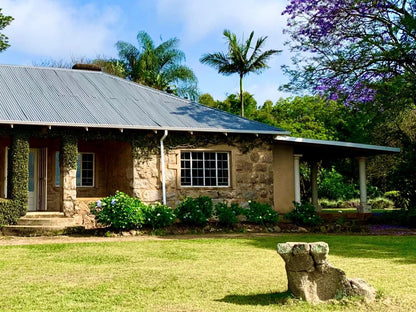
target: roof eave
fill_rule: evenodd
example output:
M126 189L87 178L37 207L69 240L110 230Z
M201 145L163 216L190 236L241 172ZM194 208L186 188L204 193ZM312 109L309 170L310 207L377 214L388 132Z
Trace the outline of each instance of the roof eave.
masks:
M182 127L178 127L162 126L158 127L152 126L125 125L105 124L72 123L66 123L48 122L44 121L40 122L24 121L12 121L0 121L0 124L5 125L12 125L35 126L58 127L86 128L113 129L120 129L143 130L158 131L163 130L183 132L200 132L223 133L230 133L253 134L276 135L276 136L287 135L290 133L286 131L258 130L251 130L230 129L224 128L204 128Z
M296 137L282 136L276 136L274 139L277 141L289 143L307 145L311 146L313 145L320 146L324 146L344 148L363 150L376 151L382 153L400 153L400 148L384 146L366 144L337 141L321 140L300 138Z

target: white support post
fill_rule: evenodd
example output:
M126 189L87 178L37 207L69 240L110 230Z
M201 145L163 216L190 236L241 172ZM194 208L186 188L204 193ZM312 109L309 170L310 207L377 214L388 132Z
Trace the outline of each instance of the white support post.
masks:
M366 177L366 158L364 157L360 157L359 159L358 157L359 167L359 174L360 194L360 205L358 209L357 210L358 213L370 213L371 211L371 206L368 204L367 199Z
M300 184L300 157L302 157L303 156L299 154L295 154L293 155L294 159L294 194L295 196L294 201L298 203L301 203Z
M315 210L320 211L322 210L321 207L318 202L318 185L317 181L318 177L318 163L315 161L311 163L311 185L312 201L312 205L317 209Z

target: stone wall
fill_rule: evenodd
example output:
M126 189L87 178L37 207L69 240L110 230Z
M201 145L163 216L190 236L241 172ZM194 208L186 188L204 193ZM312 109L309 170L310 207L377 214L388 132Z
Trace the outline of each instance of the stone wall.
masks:
M245 204L248 200L257 201L273 205L273 154L270 146L264 143L261 147L257 147L246 153L241 152L238 147L226 145L211 145L203 148L193 149L190 151L214 151L223 152L225 151L230 153L230 174L231 182L229 187L182 187L180 181L181 168L180 167L180 155L181 151L188 151L191 149L178 149L170 150L165 156L166 172L165 170L167 203L170 207L175 207L177 203L187 196L195 197L200 196L210 196L215 202L224 201L231 203ZM162 201L162 182L160 163L160 155L153 155L150 159L143 162L136 161L134 171L134 177L133 194L138 197L147 202Z

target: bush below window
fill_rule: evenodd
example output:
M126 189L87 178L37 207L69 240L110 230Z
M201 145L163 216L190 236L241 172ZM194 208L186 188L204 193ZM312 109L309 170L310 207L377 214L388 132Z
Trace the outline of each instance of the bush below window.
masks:
M213 213L213 203L211 198L203 196L194 199L190 197L185 198L185 200L178 204L174 211L175 215L179 218L179 220L185 224L199 226L203 226L207 224L209 218L211 218Z
M277 223L279 217L276 211L273 210L269 204L263 204L256 202L249 202L249 205L247 209L245 209L244 213L247 217L247 220L254 223L262 225L270 224L274 224Z
M172 209L166 206L159 203L156 203L152 205L146 205L143 209L144 218L143 225L151 226L154 229L158 229L170 226L174 223L176 217Z
M107 226L110 226L116 230L126 230L137 229L142 226L144 219L142 209L146 206L137 198L133 198L122 192L117 191L114 196L109 196L90 204L91 211L96 217L97 222Z
M144 226L150 226L154 229L159 229L171 225L175 220L175 216L172 209L159 203L147 205L137 198L133 198L122 192L117 191L115 195L104 198L96 202L91 203L90 207L92 212L96 217L97 222L107 226L109 226L116 230L127 230L138 229Z
M231 206L229 206L225 203L219 203L215 205L215 213L219 220L219 223L225 226L230 226L239 222L237 217L240 213L241 209L238 205L239 204L231 204Z

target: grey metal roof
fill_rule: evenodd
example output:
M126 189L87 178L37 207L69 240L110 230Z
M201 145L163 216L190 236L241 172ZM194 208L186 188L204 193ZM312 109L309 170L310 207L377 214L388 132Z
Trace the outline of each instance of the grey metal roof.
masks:
M100 72L93 71L21 66L5 65L0 65L0 124L16 124L35 125L137 129L216 132L271 134L279 135L289 133L284 130L237 116L162 92L151 88Z
M381 154L391 154L400 152L400 148L396 148L392 147L348 142L310 139L286 136L276 136L275 139L277 142L294 146L294 150L295 154L302 154L302 159L309 160L313 160L330 159L350 157L371 156Z

